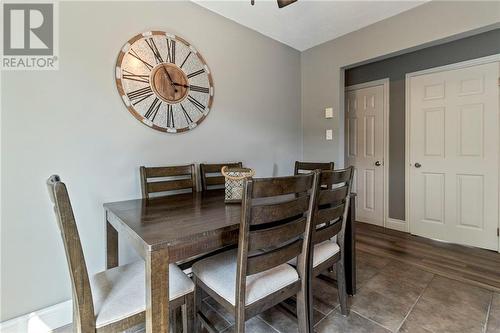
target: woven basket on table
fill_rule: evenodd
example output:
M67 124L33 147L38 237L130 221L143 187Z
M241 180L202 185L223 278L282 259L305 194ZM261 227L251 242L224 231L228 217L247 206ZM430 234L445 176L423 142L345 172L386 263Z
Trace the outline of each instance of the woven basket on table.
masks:
M222 175L225 177L225 203L236 203L242 201L243 185L243 181L244 179L253 177L255 173L253 169L247 168L229 168L225 165L221 170Z

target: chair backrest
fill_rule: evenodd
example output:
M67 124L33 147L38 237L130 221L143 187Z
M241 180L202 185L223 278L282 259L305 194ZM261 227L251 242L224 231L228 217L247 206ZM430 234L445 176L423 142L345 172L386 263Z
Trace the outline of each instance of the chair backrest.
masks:
M353 167L332 171L321 171L320 184L321 189L318 196L317 205L315 214L312 241L312 245L328 240L337 235L337 241L341 248L341 255L343 255L344 234L349 206L351 189L353 174Z
M156 167L147 167L141 166L140 169L142 197L148 199L151 193L159 193L161 192L167 194L169 192L181 190L191 189L192 193L196 191L196 176L194 163L189 165Z
M241 219L239 233L236 299L245 302L246 276L267 270L287 262L295 257L299 257L297 268L301 277L305 277L308 253L311 236L312 219L318 193L319 171L315 171L311 174L285 177L256 179L248 179L244 181Z
M212 189L220 188L224 186L225 182L224 176L222 176L221 171L222 167L227 166L231 168L242 168L242 162L233 162L231 163L207 164L200 164L200 171L201 183L202 191L206 191Z
M95 319L92 296L88 273L80 240L78 231L66 186L61 181L59 176L53 175L47 181L47 186L49 191L49 195L54 205L54 209L57 221L61 234L64 246L71 279L73 299L73 324L76 332L95 332Z
M326 170L334 170L334 162L304 162L296 161L295 163L294 174L296 175L313 171L318 169L323 171Z

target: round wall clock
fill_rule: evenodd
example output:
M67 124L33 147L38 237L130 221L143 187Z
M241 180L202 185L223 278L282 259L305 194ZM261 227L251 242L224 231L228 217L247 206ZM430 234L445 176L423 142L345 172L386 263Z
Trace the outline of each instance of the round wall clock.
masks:
M141 122L154 129L171 133L181 132L193 129L205 119L209 112L213 101L214 90L211 73L201 54L191 45L180 37L161 31L153 31L139 34L130 39L123 47L118 57L116 67L116 80L117 88L128 110Z

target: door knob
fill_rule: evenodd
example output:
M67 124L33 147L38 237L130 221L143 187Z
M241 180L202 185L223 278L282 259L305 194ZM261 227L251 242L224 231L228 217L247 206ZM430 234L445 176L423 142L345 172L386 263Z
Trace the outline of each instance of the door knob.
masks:
M380 161L376 161L375 164L375 166L380 166L381 164L381 162Z
M420 168L421 166L421 164L417 162L418 163L416 163L413 165L417 168Z

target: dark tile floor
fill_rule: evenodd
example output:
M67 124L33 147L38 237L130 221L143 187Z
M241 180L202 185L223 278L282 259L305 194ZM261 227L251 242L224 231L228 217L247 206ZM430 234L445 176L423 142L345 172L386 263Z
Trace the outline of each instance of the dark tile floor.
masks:
M397 332L414 333L500 333L500 294L427 272L410 265L398 262L358 250L358 294L350 299L350 315L346 317L340 314L336 287L320 279L314 280L315 332L320 333L348 332L357 333ZM248 333L297 333L297 321L283 306L277 306L248 321L246 327ZM203 304L203 309L219 330L225 333L232 332L233 318L221 307L208 297ZM138 328L133 332L142 332L144 328Z

